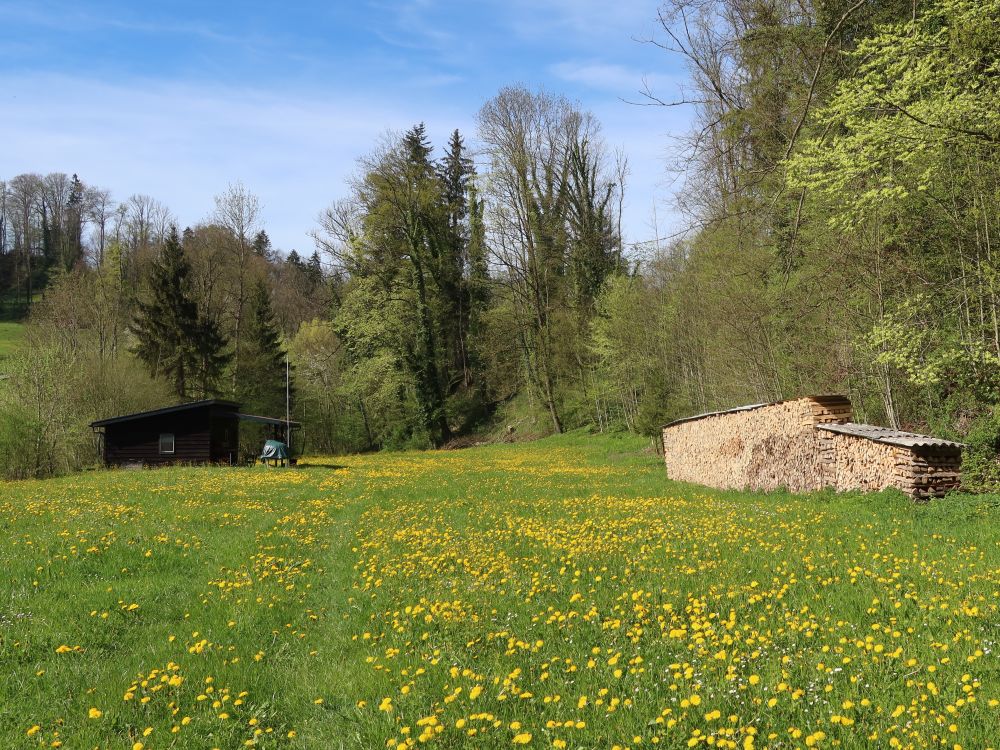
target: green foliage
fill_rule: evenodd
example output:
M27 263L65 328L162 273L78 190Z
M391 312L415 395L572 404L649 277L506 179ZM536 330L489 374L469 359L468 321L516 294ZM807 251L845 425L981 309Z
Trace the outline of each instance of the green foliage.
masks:
M241 380L236 398L246 410L256 414L271 415L284 414L286 403L286 380L285 353L271 303L270 293L266 284L262 279L258 279L251 288L248 304L248 316L241 356Z
M347 384L353 382L342 342L329 321L315 319L301 325L296 335L289 344L289 354L296 376L296 418L305 424L301 434L304 450L312 452L348 453L372 448L375 443L368 411L363 395Z
M132 324L132 330L137 340L134 351L155 378L161 375L172 383L176 395L183 398L195 394L204 397L214 393L223 369L230 357L224 350L226 341L214 320L199 315L198 306L192 294L190 281L191 267L184 253L177 230L173 227L150 271L148 301L139 301L137 314Z
M20 347L22 343L24 328L23 324L15 322L5 321L0 321L0 370L3 366L2 363L4 359L16 353Z
M478 322L484 293L484 260L480 233L475 223L479 208L474 200L471 220L466 197L473 169L459 132L453 133L447 153L440 163L433 162L431 146L421 123L365 160L363 177L356 182L351 220L336 224L340 242L339 261L350 274L335 319L337 334L347 347L344 362L351 374L344 388L363 404L369 441L379 445L441 444L449 439L454 429L463 429L477 416L481 402L477 352L469 333Z
M22 479L37 476L39 467L45 462L38 452L39 445L35 438L43 428L33 420L27 408L20 404L11 403L4 398L0 404L0 464L3 468L3 479Z
M69 338L53 316L53 308L48 302L35 308L27 333L27 346L7 361L6 368L9 378L0 384L0 470L5 478L22 478L62 474L96 464L99 458L97 438L88 426L91 421L116 413L127 413L165 405L170 397L163 383L152 380L143 370L139 362L126 353L109 362L100 358L89 331Z
M812 393L837 392L851 396L856 419L961 438L982 418L988 423L1000 397L1000 258L995 251L1000 219L996 209L1000 195L1000 56L995 19L1000 11L997 1L945 0L867 4L823 2L803 11L799 4L719 0L695 5L668 1L662 16L687 56L698 95L698 130L691 140L689 183L683 200L698 230L640 266L639 275L655 294L645 303L661 311L663 389L657 399L672 416ZM610 293L592 327L601 385L642 382L642 356L656 347L620 346L614 311L628 306Z
M990 491L1000 487L1000 409L994 409L978 417L971 425L965 436L966 447L963 453L962 476L963 488L975 492Z

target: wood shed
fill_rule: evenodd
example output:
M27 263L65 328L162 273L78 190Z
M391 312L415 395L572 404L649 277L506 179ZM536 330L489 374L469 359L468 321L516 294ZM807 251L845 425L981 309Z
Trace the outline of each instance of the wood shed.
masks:
M757 404L680 419L664 426L662 434L665 461L670 478L726 489L737 489L810 491L824 488L873 490L896 487L916 498L939 496L960 484L961 443L852 422L852 405L846 397L835 395L818 395L767 404Z
M281 436L287 443L286 432L299 426L297 422L240 413L240 403L222 399L206 399L143 412L107 418L91 423L91 428L101 436L103 457L106 465L158 465L174 463L211 463L234 464L239 460L239 430L241 421L263 424L276 436Z
M916 498L941 496L949 490L959 488L961 476L962 443L865 424L845 423L819 425L823 459L831 468L828 485L838 490L858 489L875 491L890 487L898 488Z

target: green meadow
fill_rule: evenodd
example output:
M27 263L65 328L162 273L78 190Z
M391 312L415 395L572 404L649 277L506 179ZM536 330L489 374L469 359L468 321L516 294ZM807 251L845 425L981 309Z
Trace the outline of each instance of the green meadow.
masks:
M960 496L915 506L900 494L804 496L718 492L668 481L658 457L639 438L574 434L532 443L447 451L313 458L297 469L199 468L90 472L52 480L0 483L0 748L455 748L836 747L989 748L1000 724L998 507L995 498Z
M24 327L21 323L0 320L0 364L2 364L3 359L15 353L22 343Z

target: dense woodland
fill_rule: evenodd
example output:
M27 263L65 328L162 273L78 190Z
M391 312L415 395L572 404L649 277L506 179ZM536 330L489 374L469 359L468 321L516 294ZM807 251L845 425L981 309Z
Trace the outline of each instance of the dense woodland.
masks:
M86 424L95 417L212 395L237 398L251 411L284 413L284 355L291 361L294 417L304 422L304 450L337 452L405 446L441 446L511 435L523 437L583 427L650 434L671 418L716 408L824 392L849 394L861 420L968 439L971 484L996 485L1000 416L1000 0L671 0L659 8L660 30L649 42L686 61L691 78L682 92L646 90L635 106L688 106L697 112L693 131L670 145L684 227L677 235L624 247L620 222L628 164L604 142L598 121L559 95L512 86L483 103L475 131L432 145L422 125L378 140L350 180L350 196L322 211L308 255L272 249L252 190L237 183L222 193L197 226L178 228L168 208L146 195L120 199L74 175L18 175L0 183L0 289L6 313L29 320L27 344L0 389L0 463L14 476L60 472L94 463L96 444Z

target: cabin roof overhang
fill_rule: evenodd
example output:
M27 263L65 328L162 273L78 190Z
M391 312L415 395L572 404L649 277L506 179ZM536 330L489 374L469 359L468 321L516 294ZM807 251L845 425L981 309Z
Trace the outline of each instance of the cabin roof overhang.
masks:
M241 413L237 413L236 417L241 421L278 426L288 426L292 428L300 428L301 424L296 421Z
M205 399L197 401L184 403L162 408L107 418L90 423L91 428L95 428L157 416L175 413L210 406L218 406L232 411L235 417L240 406L238 402L222 399Z

